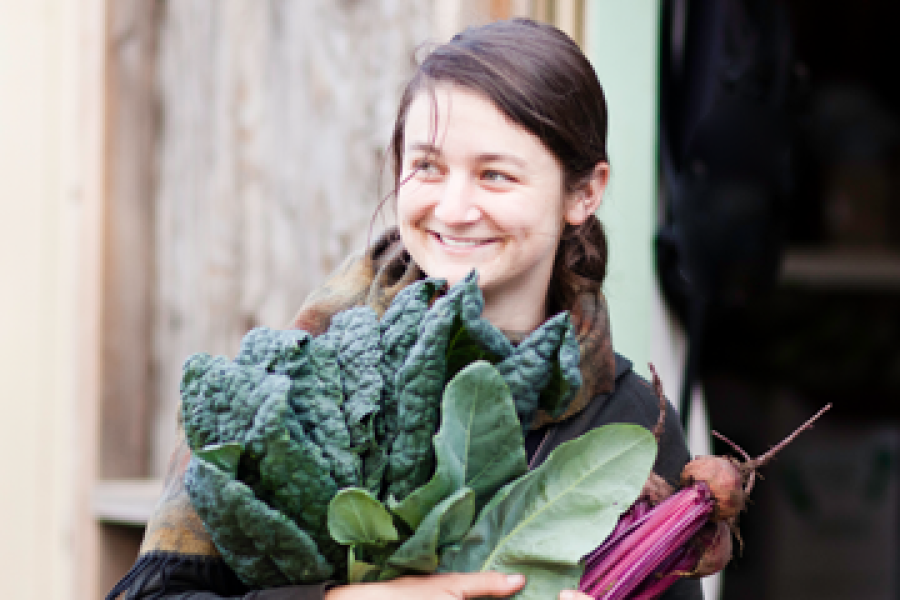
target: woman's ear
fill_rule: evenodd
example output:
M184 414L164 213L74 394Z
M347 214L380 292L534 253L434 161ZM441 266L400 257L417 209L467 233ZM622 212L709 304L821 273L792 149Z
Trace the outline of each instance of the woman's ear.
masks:
M590 215L594 214L600 205L609 180L609 165L605 162L598 162L590 176L581 187L568 195L566 201L565 222L576 227L585 222Z

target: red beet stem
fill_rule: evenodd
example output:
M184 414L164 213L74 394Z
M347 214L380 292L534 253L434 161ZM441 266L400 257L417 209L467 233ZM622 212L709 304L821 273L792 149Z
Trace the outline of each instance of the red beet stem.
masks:
M712 496L705 483L684 488L652 509L643 518L629 526L629 531L618 537L602 556L593 554L580 585L582 591L598 599L617 600L624 598L646 580L673 554L679 551L706 522L714 507Z
M654 390L659 399L659 415L658 420L652 432L659 443L664 431L664 427L667 404L666 398L663 389L662 383L653 364L648 362L649 371L651 371Z
M744 458L745 462L739 466L745 477L744 494L749 494L752 490L755 482L757 469L768 463L779 452L792 442L801 433L812 427L813 423L832 407L831 402L823 407L814 415L780 442L774 446L768 451L755 459L750 457L748 453L735 443L716 431L711 432L714 436L727 444Z
M789 444L802 432L812 427L813 423L832 407L831 402L822 408L802 425L778 444L762 455L757 458L750 461L754 470L766 464L780 451Z

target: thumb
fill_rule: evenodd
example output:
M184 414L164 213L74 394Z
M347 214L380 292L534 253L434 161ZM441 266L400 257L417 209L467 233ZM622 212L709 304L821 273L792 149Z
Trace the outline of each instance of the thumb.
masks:
M507 574L494 571L481 573L459 573L458 589L462 594L462 598L475 598L484 596L495 597L507 597L521 589L525 585L526 579L522 574Z

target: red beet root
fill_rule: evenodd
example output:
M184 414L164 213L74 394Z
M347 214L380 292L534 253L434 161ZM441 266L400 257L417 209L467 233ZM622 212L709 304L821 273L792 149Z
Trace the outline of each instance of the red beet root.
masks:
M795 439L799 434L807 429L825 412L832 407L829 403L782 441L764 454L756 458L752 458L741 448L717 432L712 432L715 436L728 444L744 458L744 463L731 457L711 456L700 456L688 463L682 471L681 480L682 488L699 482L705 482L713 494L716 506L711 520L725 520L734 523L737 516L746 506L746 498L752 490L758 469L766 464L780 451Z
M697 536L696 540L704 549L703 553L693 571L687 574L686 577L700 578L714 574L724 569L731 559L733 551L732 533L730 524L726 521L709 522Z
M744 486L744 481L739 464L734 460L728 457L710 456L702 456L693 460L684 467L681 476L681 487L687 487L701 481L706 483L712 493L715 500L715 508L711 517L713 521L732 520L744 509L746 504Z
M660 476L651 471L650 475L644 485L641 494L639 498L647 501L650 506L655 506L670 496L674 493L674 488Z

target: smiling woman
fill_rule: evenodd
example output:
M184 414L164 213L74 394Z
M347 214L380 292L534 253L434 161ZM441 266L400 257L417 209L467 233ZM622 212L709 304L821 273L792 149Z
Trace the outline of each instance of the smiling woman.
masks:
M320 337L338 312L365 304L381 315L403 288L428 276L456 283L475 269L484 301L482 316L510 339L497 335L510 348L559 312L568 311L579 346L581 387L565 407L542 408L526 423L525 443L530 467L540 466L555 448L605 424L628 421L653 430L659 417L659 401L651 386L632 371L630 362L613 351L605 300L601 289L606 272L606 238L594 212L602 200L609 174L606 150L607 115L603 91L589 62L571 39L553 27L527 20L512 20L466 30L426 56L403 93L391 140L397 225L371 245L362 257L351 257L322 288L306 299L292 325ZM405 600L506 597L526 585L514 557L502 565L506 573L434 573L340 586L315 580L279 588L254 590L239 580L203 530L182 485L185 460L176 461L159 516L150 521L143 556L118 591L128 589L129 598L152 597L209 599L243 594L252 599ZM669 405L653 471L675 481L689 457L677 414ZM693 600L702 597L697 581L682 580L670 587L662 598ZM432 340L423 326L416 341L427 346ZM409 382L398 377L391 384L403 389ZM398 410L396 420L417 418ZM389 462L386 478L394 475L395 464ZM436 299L429 294L423 306Z
M588 181L576 191L565 192L563 169L554 155L531 133L509 120L485 95L454 85L438 85L431 94L420 92L410 106L406 120L401 178L405 181L396 194L399 233L412 258L429 276L447 279L453 285L474 268L479 272L479 283L485 298L484 316L503 329L529 332L547 317L547 295L559 242L566 224L577 227L590 217L601 201L608 170L605 163L600 163Z

